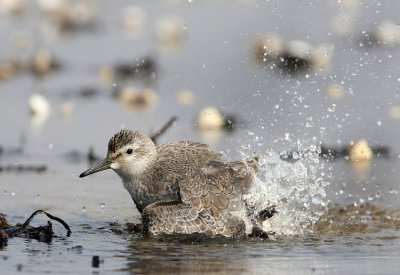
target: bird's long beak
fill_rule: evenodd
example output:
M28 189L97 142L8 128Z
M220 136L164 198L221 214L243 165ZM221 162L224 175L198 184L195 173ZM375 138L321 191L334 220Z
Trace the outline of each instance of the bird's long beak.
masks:
M107 158L104 159L95 164L87 170L82 173L81 173L79 177L81 178L89 175L95 173L108 169L110 169L111 161Z

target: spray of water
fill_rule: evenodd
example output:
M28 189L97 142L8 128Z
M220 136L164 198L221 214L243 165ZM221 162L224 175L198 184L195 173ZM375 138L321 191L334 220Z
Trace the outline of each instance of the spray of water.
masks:
M260 211L275 204L277 213L271 218L262 223L262 229L268 232L275 232L276 234L293 235L312 233L314 224L325 211L328 201L326 197L325 188L327 183L323 178L324 164L319 160L320 147L313 145L298 151L294 154L291 162L286 161L281 159L282 154L272 151L266 153L261 159L261 168L253 188L249 194L244 197L246 203L256 211Z

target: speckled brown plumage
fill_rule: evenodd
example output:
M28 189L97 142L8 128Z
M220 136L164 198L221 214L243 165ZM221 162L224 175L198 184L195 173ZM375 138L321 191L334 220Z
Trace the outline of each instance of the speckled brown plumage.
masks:
M245 230L245 221L238 213L244 213L245 205L241 197L248 192L254 180L254 176L258 169L258 158L256 157L250 160L229 162L222 159L222 155L209 149L208 145L196 142L184 141L165 144L156 146L148 137L136 131L123 130L112 137L109 143L106 161L118 163L113 169L121 176L125 187L131 195L143 217L143 221L148 233L155 235L162 233L175 234L204 233L210 235L221 235L229 237L243 234ZM129 148L133 148L134 153L130 155L125 153ZM133 172L134 167L143 167L137 169Z

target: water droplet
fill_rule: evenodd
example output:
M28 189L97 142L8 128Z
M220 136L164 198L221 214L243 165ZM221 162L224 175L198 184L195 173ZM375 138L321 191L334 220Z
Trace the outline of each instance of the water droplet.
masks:
M54 145L50 143L48 146L48 149L51 150L54 148Z
M81 210L82 213L85 213L86 211L86 207L84 205Z
M311 116L309 117L307 117L306 120L306 127L309 128L313 127L314 125L313 117Z
M8 195L7 190L4 190L3 193L3 195Z
M336 104L332 104L329 108L328 106L328 111L331 112L335 112L336 106Z
M15 192L11 192L11 195L14 196L17 194Z
M106 205L106 203L102 202L100 205L101 208L104 209Z
M382 125L382 121L377 121L377 125L380 126Z

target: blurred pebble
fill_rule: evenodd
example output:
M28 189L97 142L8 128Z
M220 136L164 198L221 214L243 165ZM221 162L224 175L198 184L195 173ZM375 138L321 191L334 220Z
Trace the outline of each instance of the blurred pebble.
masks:
M93 25L95 21L96 15L96 10L94 5L91 1L77 0L70 1L62 0L38 0L38 4L39 8L42 12L49 20L49 25L57 29L60 34L71 31L82 30Z
M1 63L0 64L0 81L3 81L8 80L14 76L21 70L21 66L18 62L14 61L5 61Z
M104 66L102 67L101 67L98 74L100 81L104 84L110 85L111 84L115 82L115 73L113 68L109 66Z
M384 44L395 45L400 45L400 26L391 21L383 21L377 28L375 32L376 40Z
M350 146L348 150L349 157L351 162L355 163L366 162L370 162L373 158L373 152L367 141L365 139L361 139Z
M22 13L26 10L26 2L23 0L0 0L0 15L18 15Z
M400 106L394 106L390 108L389 113L390 117L394 119L399 120L400 118Z
M124 107L125 107L130 110L147 110L153 108L158 98L157 94L152 90L150 89L145 89L141 91L135 88L131 87L127 87L120 91L119 96L119 98Z
M181 90L178 94L178 100L180 104L185 105L192 105L195 101L196 98L193 92L189 90L185 89L183 90Z
M43 96L39 94L35 93L30 96L29 101L28 103L31 115L31 123L35 126L41 126L47 119L50 113L51 109L50 105L46 98Z
M155 33L158 44L163 48L179 48L182 44L184 40L184 26L183 21L178 17L173 16L169 17L165 17L160 19L156 22L155 29Z
M217 130L222 129L225 123L224 118L220 112L214 107L207 107L203 109L202 109L197 119L197 129L202 130Z
M49 114L50 112L50 105L45 97L39 94L35 93L36 94L32 94L29 99L29 106L31 114L31 115L36 116L44 116Z
M71 117L73 112L74 108L72 104L68 102L67 102L63 104L59 107L59 114L62 118L67 119Z
M344 96L344 90L342 85L337 83L333 83L329 85L328 85L325 91L327 96L331 99L338 100L338 99L342 99Z
M359 15L360 0L341 0L337 2L338 6L338 10L337 14L333 15L331 21L332 30L336 33L342 35L349 34L353 31L357 16Z
M282 40L278 34L273 33L269 33L269 34L262 35L258 38L257 39L254 46L254 50L257 61L261 62L262 63L267 61L268 60L272 60L276 59L280 56L284 49L284 44Z
M115 75L117 79L121 80L134 79L138 79L143 80L149 84L150 84L156 79L158 71L158 67L155 58L148 56L138 59L134 62L126 63L121 63L116 65L113 70Z
M56 70L60 68L60 64L55 60L53 56L48 50L42 49L34 54L34 55L29 66L30 71L35 75L38 77L43 77Z
M255 43L254 49L257 60L259 62L267 64L272 68L277 68L288 74L294 74L310 70L314 70L316 72L327 72L331 67L331 61L333 53L333 47L329 45L324 44L314 47L305 41L299 40L295 40L284 42L278 35L270 33L270 34L263 35L258 38Z
M128 7L127 7L123 10L121 19L121 23L124 29L129 31L132 32L137 32L141 30L144 24L146 17L146 15L144 9L138 6L130 6Z
M371 148L366 140L362 139L363 140L358 141L349 147L348 152L350 163L351 168L352 168L354 173L358 180L364 181L368 179L372 161L373 157L373 152Z
M390 46L400 46L400 26L391 21L387 20L379 24L374 30L368 31L363 31L360 43L360 47L368 46L366 47L381 46L385 45Z

